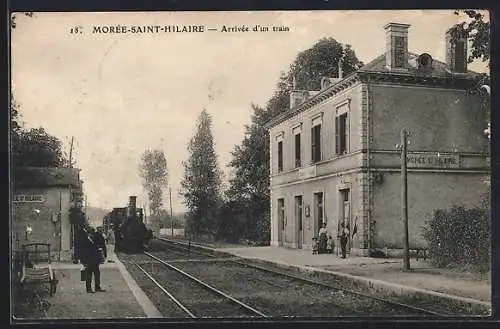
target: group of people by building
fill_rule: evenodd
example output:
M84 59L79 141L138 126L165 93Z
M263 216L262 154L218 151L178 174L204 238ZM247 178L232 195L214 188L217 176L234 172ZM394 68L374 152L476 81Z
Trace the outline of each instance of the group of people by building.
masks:
M83 266L81 273L81 280L85 281L87 293L100 292L106 291L100 287L100 271L99 266L104 263L107 256L106 239L102 228L100 226L96 229L82 223L75 234L75 260L80 262ZM94 290L92 290L92 277L94 277Z
M312 245L313 254L321 254L326 253L333 254L335 250L335 240L333 239L331 234L328 234L327 226L324 222L318 233L319 238L315 237L313 239L313 247ZM346 258L347 251L347 247L349 239L350 232L348 224L341 223L341 225L337 236L340 242L341 258Z

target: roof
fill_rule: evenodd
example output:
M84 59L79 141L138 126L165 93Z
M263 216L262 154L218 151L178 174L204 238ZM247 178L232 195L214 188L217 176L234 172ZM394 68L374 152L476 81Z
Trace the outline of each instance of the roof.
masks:
M51 168L29 167L17 168L13 169L13 181L14 187L47 187L64 186L81 187L81 182L79 176L79 169L75 168Z
M418 69L417 59L421 54L409 52L408 55L408 69L405 71L398 71L394 74L403 75L424 75L427 77L447 77L451 78L455 74L458 74L450 72L446 63L439 61L435 59L432 60L432 70L428 70L422 71ZM384 53L373 60L359 69L357 72L388 73L395 73L386 67L386 58ZM480 74L469 70L468 70L467 75L470 75L471 78Z
M413 77L423 79L427 81L437 79L443 81L457 79L473 80L482 74L468 70L467 73L454 73L449 70L447 64L432 58L432 69L427 69L423 70L418 68L417 59L420 55L409 51L408 56L408 69L402 70L391 70L386 67L386 55L385 53L377 57L362 67L343 78L343 79L331 84L325 89L315 93L303 103L294 108L284 112L276 117L272 118L264 125L267 130L287 119L292 117L316 104L317 102L332 96L351 85L363 75L377 75L405 77Z

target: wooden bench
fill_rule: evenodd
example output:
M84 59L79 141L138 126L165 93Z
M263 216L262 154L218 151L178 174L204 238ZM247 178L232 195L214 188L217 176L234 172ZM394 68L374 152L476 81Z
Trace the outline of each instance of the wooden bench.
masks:
M22 289L27 285L38 285L49 284L49 293L51 297L56 292L57 284L55 273L51 265L51 253L50 244L44 243L34 243L23 245L21 257L22 257L18 282Z

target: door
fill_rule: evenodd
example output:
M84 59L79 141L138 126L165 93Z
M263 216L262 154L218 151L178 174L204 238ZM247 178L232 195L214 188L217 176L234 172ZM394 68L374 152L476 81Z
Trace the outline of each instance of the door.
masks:
M319 192L314 194L314 200L315 204L314 215L313 236L318 238L319 230L323 224L323 192Z
M343 202L342 215L342 221L344 224L349 230L349 234L347 246L347 251L350 252L351 247L352 243L351 238L352 240L352 231L353 227L352 226L350 212L351 214L351 204L349 198L349 189L341 190Z
M285 234L284 235L285 225L285 210L284 199L278 199L278 242L279 246L283 246L283 241Z
M302 196L296 196L295 199L295 214L296 226L295 224L296 230L296 235L297 247L298 249L302 249L303 241L303 207Z

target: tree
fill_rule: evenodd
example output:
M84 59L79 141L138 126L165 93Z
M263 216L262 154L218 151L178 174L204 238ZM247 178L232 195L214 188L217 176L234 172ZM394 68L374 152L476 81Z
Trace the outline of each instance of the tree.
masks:
M457 10L455 14L461 16L466 16L462 22L458 23L449 30L453 40L464 37L467 38L470 44L471 53L468 57L468 63L471 63L475 60L479 59L484 62L487 62L487 66L490 67L490 22L486 20L486 17L478 11L474 10ZM489 127L490 123L489 120L491 108L489 87L490 83L490 78L488 74L481 74L476 78L476 82L470 91L474 93L478 93L483 96L481 99L483 109L486 113L488 118L487 126ZM490 138L489 134L486 133L488 138ZM487 89L483 87L487 85Z
M469 40L471 47L471 54L468 58L468 62L470 63L477 59L480 59L484 62L488 62L488 66L489 68L490 52L490 22L486 20L483 14L475 10L458 10L454 12L457 15L465 15L469 18L452 27L450 30L451 35L455 40L459 37L465 37Z
M25 129L20 122L20 105L15 100L12 94L10 96L10 120L11 166L16 167L61 167L65 165L67 161L63 152L61 142L58 138L50 134L42 127L37 128Z
M67 160L64 157L60 140L49 134L47 132L44 128L40 127L38 128L32 128L28 130L20 130L19 134L12 141L12 146L13 166L24 167L63 167Z
M159 219L160 214L163 204L162 197L163 199L163 189L168 183L168 174L167 161L163 151L156 149L151 150L145 150L141 158L140 171L143 186L147 192L148 196L150 213L157 219Z
M203 234L209 234L216 235L219 228L218 215L221 199L221 189L222 173L218 166L216 153L214 147L214 138L211 130L212 122L212 117L204 108L198 119L196 131L189 144L188 149L190 156L188 160L184 163L185 173L181 186L180 194L185 198L183 202L188 209L188 230L196 235Z
M287 73L281 73L275 92L266 104L265 108L252 104L253 114L251 118L251 124L246 126L245 136L241 144L236 146L232 153L233 158L229 165L233 168L234 176L230 181L230 186L226 194L226 201L224 209L224 215L225 227L231 227L229 234L234 241L237 230L241 237L258 242L260 244L270 241L269 168L269 140L268 133L264 127L265 122L287 110L291 104L289 94L292 87L291 81L295 78L297 89L319 90L322 76L336 77L338 73L338 62L342 59L341 67L344 75L350 74L363 65L357 58L352 48L348 45L343 45L331 38L323 38L310 48L298 54Z

